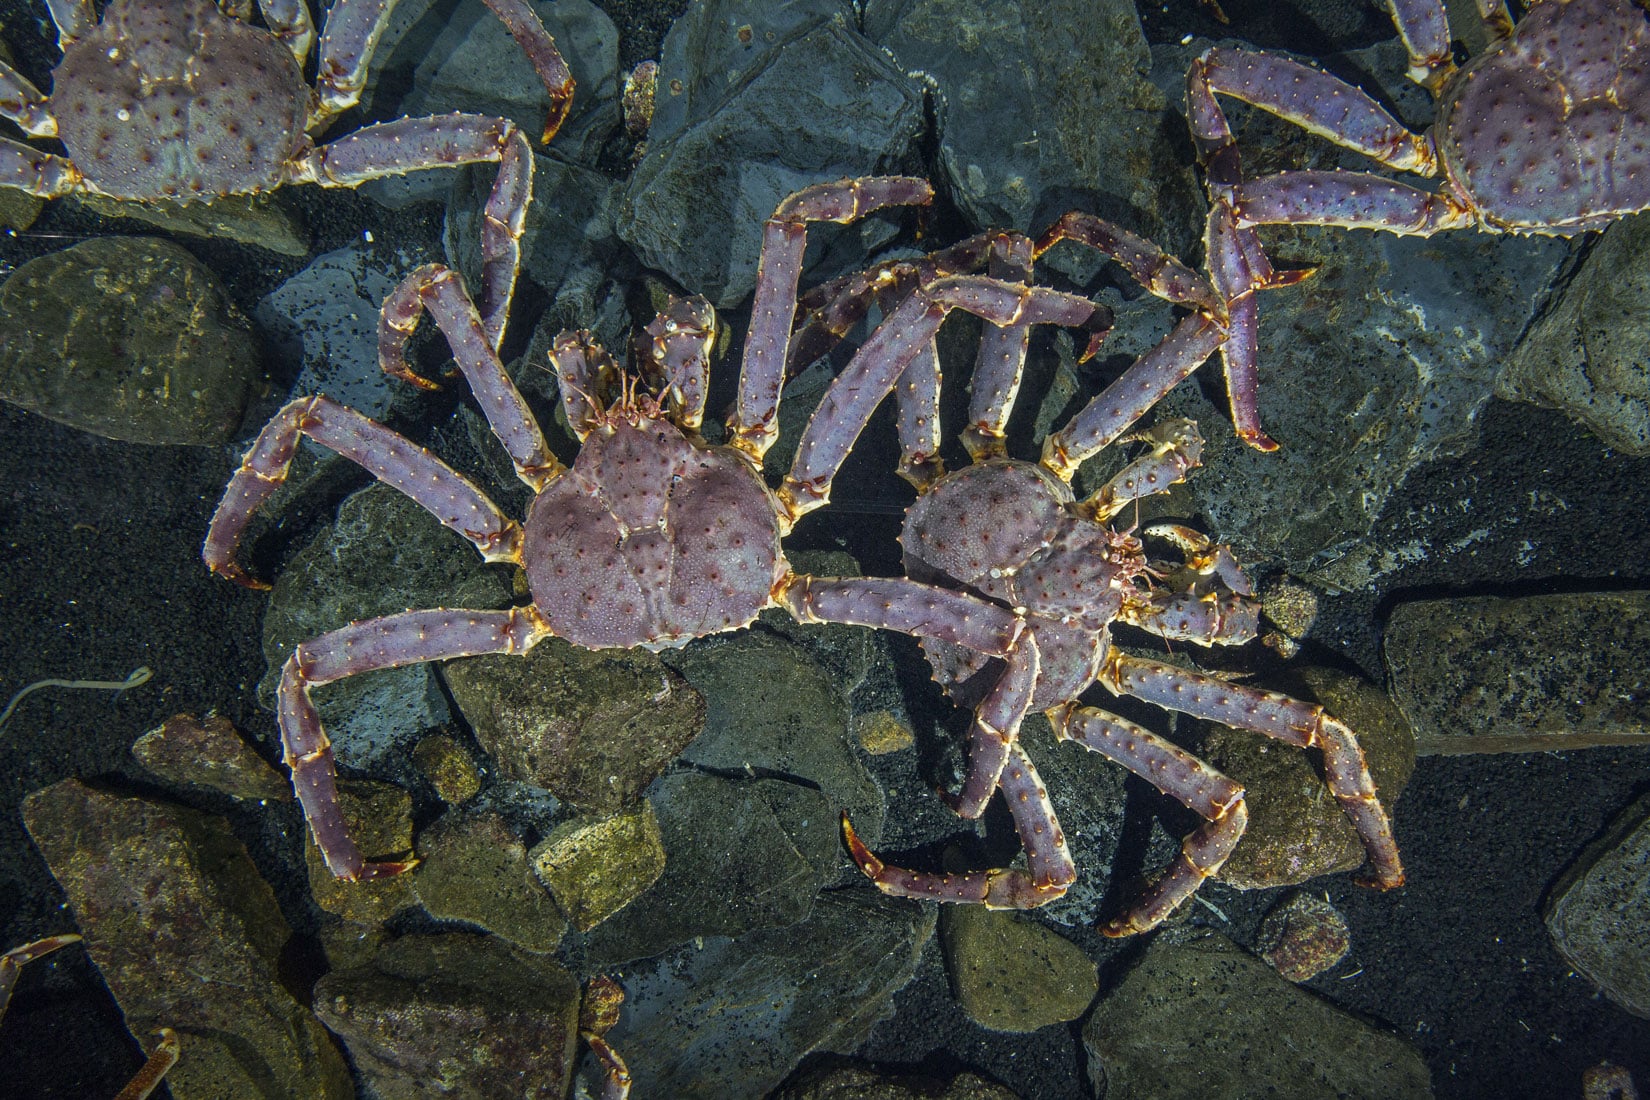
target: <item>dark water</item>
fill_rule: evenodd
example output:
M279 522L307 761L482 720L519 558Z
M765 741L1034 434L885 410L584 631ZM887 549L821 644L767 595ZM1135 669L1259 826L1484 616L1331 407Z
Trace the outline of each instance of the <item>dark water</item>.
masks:
M73 775L143 791L149 781L127 752L133 738L179 710L222 712L261 746L276 743L273 718L255 705L253 687L265 668L259 645L265 598L211 578L199 561L199 540L236 459L232 448L151 448L103 440L0 405L0 696L43 677L119 679L141 664L154 678L133 692L43 691L28 698L0 736L0 948L74 927L61 894L23 831L17 805L27 793ZM1355 973L1311 983L1323 996L1408 1040L1426 1057L1438 1097L1578 1097L1582 1069L1609 1058L1650 1084L1650 1025L1602 999L1556 955L1539 915L1554 880L1623 808L1650 789L1650 750L1604 749L1583 752L1422 759L1394 815L1410 884L1387 896L1356 889L1342 876L1316 882L1345 913L1353 929ZM1533 585L1511 588L1481 561L1506 560L1489 547L1438 556L1384 579L1379 590L1332 600L1323 634L1334 657L1380 679L1377 639L1392 602L1412 594L1644 586L1649 465L1615 455L1559 415L1497 402L1484 417L1482 445L1466 458L1424 468L1387 507L1389 525L1447 545L1452 522L1470 528L1473 517L1437 518L1464 479L1475 477L1483 516L1520 512L1520 475L1542 471L1572 505L1567 513L1494 536L1533 541L1543 556ZM0 1096L112 1096L140 1060L112 1001L78 947L25 972L0 1031ZM860 1053L882 1064L985 1072L1027 1097L1090 1096L1076 1024L1022 1036L994 1034L971 1024L953 1003L935 948ZM314 933L316 916L301 893L300 822L293 807L213 808L227 812L300 934ZM350 195L297 194L321 252L368 229L384 240L407 228L404 218ZM186 246L222 276L244 309L301 265L190 239ZM27 238L0 241L0 255L11 265L98 233L135 231L61 206L50 208ZM650 55L680 4L604 4L623 32L623 63ZM0 0L0 22L15 51L38 48L39 3ZM1272 898L1224 891L1218 897L1242 943ZM1209 33L1195 9L1149 13L1152 34ZM1102 994L1137 947L1105 954ZM887 517L870 517L867 541L888 536Z

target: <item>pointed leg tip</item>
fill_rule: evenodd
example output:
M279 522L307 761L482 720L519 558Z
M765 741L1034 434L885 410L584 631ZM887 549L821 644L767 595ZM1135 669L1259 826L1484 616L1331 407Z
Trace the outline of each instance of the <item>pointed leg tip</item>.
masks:
M1264 453L1271 453L1280 449L1280 445L1259 429L1245 429L1238 432L1241 439L1249 446Z

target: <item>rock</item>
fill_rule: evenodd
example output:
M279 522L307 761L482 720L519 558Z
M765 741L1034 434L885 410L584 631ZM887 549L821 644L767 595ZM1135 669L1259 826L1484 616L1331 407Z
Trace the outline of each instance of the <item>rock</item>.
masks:
M1650 1018L1650 870L1650 798L1642 798L1616 819L1602 838L1587 848L1550 892L1544 918L1556 948L1566 961L1616 1004L1639 1017Z
M915 742L914 734L907 722L903 721L888 710L880 710L870 713L856 716L853 724L854 738L864 751L874 756L885 755L905 750L914 746Z
M741 782L691 770L668 774L656 784L648 799L654 805L666 860L664 872L655 885L588 935L587 954L595 965L606 966L654 955L697 937L738 935L752 930L788 926L806 918L826 877L819 865L841 860L835 810L820 792L772 778Z
M772 1095L772 1100L1017 1100L1017 1095L1010 1089L990 1082L970 1072L961 1072L947 1082L926 1075L903 1073L885 1073L857 1064L834 1063L803 1072L798 1078L789 1081Z
M568 924L557 905L537 880L525 846L499 814L487 812L468 817L450 811L419 836L420 863L410 877L418 900L435 919L467 921L536 953L554 951Z
M587 932L632 902L656 882L666 867L666 855L657 818L650 803L645 800L635 809L596 821L578 820L560 824L529 855L532 871L579 931Z
M631 176L618 220L619 233L647 266L665 272L690 292L705 294L720 309L737 304L753 292L762 227L784 197L812 183L889 171L910 162L923 128L923 96L910 78L851 28L844 3L826 0L780 8L743 0L722 0L692 7L672 28L661 56L660 90L646 154ZM837 271L861 265L865 243L887 236L874 217L838 232L816 227L810 235L843 244L850 257Z
M635 1080L634 1096L669 1096L677 1100L762 1096L777 1085L811 1051L852 1051L889 1009L892 996L909 981L936 921L933 907L884 898L867 888L822 895L807 920L793 926L754 932L734 940L707 940L702 948L683 948L650 973L626 976L626 1010L608 1040L625 1055Z
M407 936L386 943L366 966L328 974L315 987L316 1013L340 1036L373 1095L417 1100L456 1096L508 1096L561 1100L567 1093L577 1048L580 989L576 979L552 960L513 949L501 940L464 933Z
M1183 127L1166 97L1147 80L1151 59L1134 5L1123 0L977 4L962 0L875 0L865 5L865 35L890 51L906 71L920 72L935 94L939 166L950 194L975 229L1012 228L1035 234L1069 209L1078 208L1110 218L1178 252L1192 248L1201 232L1202 204L1196 180L1180 143L1166 138Z
M874 838L883 810L883 796L852 748L848 708L836 680L799 645L761 631L748 631L705 640L665 658L706 698L704 733L681 752L685 762L721 773L737 771L802 779L821 792L832 811L847 811L857 825L863 820ZM839 855L832 855L826 873L847 862Z
M435 789L438 796L447 804L456 805L467 801L478 793L482 782L480 772L466 749L446 734L433 734L420 740L413 750L413 760L419 770Z
M1650 672L1650 591L1631 591L1542 595L1509 599L1482 597L1401 603L1393 610L1385 630L1384 653L1396 702L1415 728L1421 753L1533 751L1627 744L1650 744L1650 699L1641 688Z
M952 992L968 1017L987 1030L1006 1032L1031 1032L1047 1025L1075 1020L1087 1010L1098 989L1098 969L1079 947L1043 925L1009 913L971 905L942 906L939 926Z
M213 714L204 719L179 713L133 743L133 756L148 770L170 782L213 789L236 799L287 801L292 800L291 784L256 752L228 719Z
M1650 454L1650 362L1645 353L1650 337L1650 217L1641 215L1620 220L1598 237L1563 291L1529 330L1504 363L1496 379L1496 396L1560 409L1592 431L1608 445L1633 455Z
M258 686L259 699L271 710L281 671L294 646L356 621L416 608L453 607L484 609L507 606L512 598L507 572L482 564L472 545L395 489L377 482L346 498L333 525L313 537L276 577L265 619L263 645L268 670ZM410 779L412 738L450 718L448 708L428 664L366 673L314 689L313 697L344 766L364 767L392 762Z
M1220 935L1209 933L1179 945L1158 937L1150 941L1138 963L1097 1007L1082 1030L1094 1084L1110 1100L1204 1100L1211 1096L1264 1096L1285 1100L1431 1097L1428 1070L1419 1053L1389 1033L1374 1028L1288 981Z
M1365 848L1321 776L1321 764L1314 756L1257 733L1209 725L1201 743L1203 759L1244 786L1250 821L1244 835L1217 877L1240 890L1301 883L1317 876L1355 869L1366 861ZM1382 692L1355 677L1324 668L1302 668L1263 685L1319 704L1354 730L1383 805L1390 815L1415 766L1415 740L1408 724Z
M589 651L552 637L539 644L525 656L486 656L447 662L441 672L457 705L505 779L534 783L588 813L607 814L633 804L647 785L701 732L706 706L701 694L647 650Z
M273 894L224 820L170 803L109 793L70 779L30 795L23 803L24 824L68 896L88 952L121 1008L130 1031L146 1046L157 1027L178 1031L182 1054L166 1080L177 1100L236 1098L343 1100L355 1096L348 1068L317 1019L288 992L277 969L291 934Z
M322 394L374 419L385 420L416 408L427 399L421 390L386 375L379 366L377 332L382 301L415 265L418 257L436 253L436 241L398 240L391 247L357 239L347 246L321 255L266 296L253 311L255 320L268 337L272 356L282 364L284 377L296 376L289 397Z
M133 219L166 232L223 240L258 247L287 257L305 257L311 247L309 235L301 220L274 194L221 196L209 202L144 202L121 200L89 193L74 195L74 200L101 217Z
M231 306L215 276L183 249L167 241L136 237L97 238L21 265L0 288L0 399L81 430L129 442L156 444L217 444L233 437L260 369L256 347L245 319Z
M372 780L341 781L338 786L338 802L351 836L368 861L380 858L406 858L413 850L412 803L409 794L391 784ZM316 906L357 924L377 924L387 920L397 912L418 902L413 891L413 876L406 874L368 880L348 881L335 877L326 865L307 827L305 831L305 860L310 888Z
M1267 912L1257 932L1256 952L1284 977L1293 982L1304 982L1332 968L1345 957L1350 947L1350 933L1345 918L1326 898L1306 892L1293 892Z

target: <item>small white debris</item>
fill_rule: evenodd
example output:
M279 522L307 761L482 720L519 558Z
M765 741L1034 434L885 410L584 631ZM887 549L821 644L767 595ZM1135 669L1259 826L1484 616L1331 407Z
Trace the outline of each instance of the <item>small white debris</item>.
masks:
M374 243L374 238L370 229L365 229L363 232L363 238L366 243Z

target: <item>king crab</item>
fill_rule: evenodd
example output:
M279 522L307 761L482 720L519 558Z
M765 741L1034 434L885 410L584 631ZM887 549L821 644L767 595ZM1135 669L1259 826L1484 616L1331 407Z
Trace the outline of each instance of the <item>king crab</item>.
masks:
M99 21L90 0L47 0L62 52L49 98L6 64L0 63L0 114L32 137L60 139L66 158L0 137L0 183L48 199L81 192L134 201L187 201L268 192L288 183L309 182L325 187L354 187L372 179L464 163L496 162L501 166L484 212L482 298L488 336L497 346L516 279L525 207L531 192L532 155L526 139L509 120L466 114L404 119L368 126L322 146L313 137L360 100L373 50L394 6L385 0L339 0L330 8L320 40L315 87L307 85L302 74L317 34L305 0L258 0L268 29L251 24L251 0L111 0ZM542 140L552 137L568 113L574 86L570 73L528 0L483 0L513 34L541 77L551 98Z
M333 874L348 880L393 875L412 865L406 860L366 861L350 837L337 802L333 753L310 696L311 688L369 670L482 654L523 653L552 634L585 648L642 647L658 650L747 625L764 609L781 606L800 621L851 623L936 638L1006 660L1003 688L986 693L974 721L993 730L1017 725L1037 656L1021 617L984 599L902 578L834 579L797 574L785 560L779 540L799 515L824 501L824 487L882 398L952 309L960 308L998 324L1084 324L1097 308L1082 297L978 276L939 277L915 289L834 382L798 448L795 467L777 492L760 477L761 458L772 444L808 221L850 222L883 207L928 203L932 189L920 178L880 177L811 186L784 200L766 226L730 446L710 446L699 436L711 336L709 304L698 298L674 303L652 327L639 372L657 380L656 393L623 371L583 333L563 333L551 351L568 420L583 442L570 469L553 457L528 406L506 373L457 274L434 265L411 274L385 301L380 330L382 363L393 374L408 376L401 349L423 310L431 313L520 479L536 493L523 523L508 517L468 479L398 434L322 396L299 398L279 411L254 442L213 517L202 554L211 570L242 584L263 588L235 562L235 550L253 512L281 484L302 435L356 462L469 540L486 560L524 567L532 600L510 610L416 610L356 623L297 645L282 671L276 701L285 759L315 842Z
M1452 62L1448 25L1440 0L1391 0L1392 15L1410 57L1409 76L1437 95L1436 121L1426 133L1414 134L1364 92L1311 66L1270 54L1216 46L1193 63L1187 78L1189 120L1216 206L1225 208L1240 231L1259 224L1310 224L1424 235L1474 225L1486 230L1566 236L1604 227L1621 217L1650 207L1650 18L1636 0L1536 0L1516 28L1502 0L1478 0L1479 12L1492 33L1491 47L1458 70ZM1436 193L1364 172L1289 171L1250 181L1242 181L1235 142L1216 95L1237 98L1394 169L1443 179Z
M1038 464L1006 457L1005 429L1024 363L1026 324L987 326L975 371L965 444L974 464L947 475L933 456L937 443L937 394L926 396L927 417L901 415L902 470L920 488L900 536L911 578L988 601L1022 620L1036 660L1004 663L980 647L965 649L933 635L921 640L938 680L957 701L1007 720L974 722L969 739L967 776L960 793L944 797L959 815L976 819L1000 787L1027 855L1026 867L944 874L896 868L870 852L843 817L846 842L861 869L885 894L1028 909L1060 897L1076 876L1062 832L1034 765L1015 737L1020 719L1030 709L1046 712L1059 739L1075 741L1119 763L1202 816L1206 823L1185 838L1180 856L1129 909L1100 928L1108 936L1130 935L1156 926L1221 867L1245 829L1247 814L1240 785L1148 729L1076 700L1088 685L1323 752L1329 786L1369 851L1368 885L1391 889L1405 880L1390 826L1352 730L1313 704L1126 653L1110 642L1111 625L1120 621L1173 641L1234 645L1253 639L1259 617L1249 584L1229 550L1180 525L1159 525L1144 532L1174 544L1184 560L1178 564L1149 561L1140 539L1107 523L1130 503L1167 489L1200 463L1202 440L1189 420L1167 421L1142 437L1153 447L1085 500L1075 500L1068 483L1078 464L1127 429L1160 398L1164 363L1182 363L1186 340L1173 333L1047 440ZM1155 286L1184 287L1191 272L1097 217L1073 212L1036 243L1006 233L992 247L993 274L1029 280L1031 258L1067 238L1101 248ZM1194 314L1182 324L1205 330L1210 322Z

